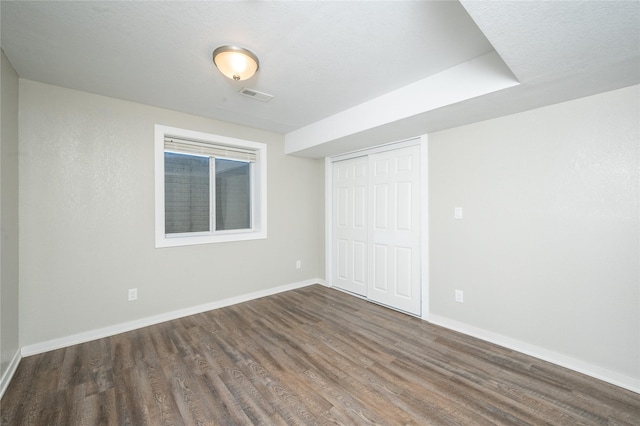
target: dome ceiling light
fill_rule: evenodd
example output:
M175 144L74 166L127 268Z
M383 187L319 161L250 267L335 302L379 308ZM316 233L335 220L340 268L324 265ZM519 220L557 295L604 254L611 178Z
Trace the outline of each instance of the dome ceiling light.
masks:
M222 74L231 79L237 81L245 80L251 78L259 68L259 61L256 55L250 51L241 47L225 45L217 48L213 51L213 62Z

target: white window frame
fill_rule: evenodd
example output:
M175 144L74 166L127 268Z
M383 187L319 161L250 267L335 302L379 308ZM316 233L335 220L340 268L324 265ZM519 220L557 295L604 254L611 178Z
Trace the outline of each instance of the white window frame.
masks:
M191 245L262 239L267 238L267 144L234 138L161 125L155 125L154 153L155 157L155 247L158 248ZM221 145L252 150L256 152L256 160L252 167L251 197L252 213L251 228L247 229L175 234L165 234L165 169L164 164L165 142L166 137L172 137L185 140L216 145Z

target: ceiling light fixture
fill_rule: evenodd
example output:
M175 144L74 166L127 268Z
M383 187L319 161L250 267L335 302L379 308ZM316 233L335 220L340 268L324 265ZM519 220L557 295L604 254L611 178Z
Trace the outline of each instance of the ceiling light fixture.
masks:
M251 78L259 68L259 61L256 55L246 49L240 47L227 45L216 48L213 52L213 62L222 74L231 79L236 81L245 80Z

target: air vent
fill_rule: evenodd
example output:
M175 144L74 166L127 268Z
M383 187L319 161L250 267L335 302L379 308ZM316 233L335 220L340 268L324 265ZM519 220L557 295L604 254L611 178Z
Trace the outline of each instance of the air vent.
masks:
M238 93L244 96L264 102L271 100L274 96L266 93L260 92L252 89L246 88L242 88Z

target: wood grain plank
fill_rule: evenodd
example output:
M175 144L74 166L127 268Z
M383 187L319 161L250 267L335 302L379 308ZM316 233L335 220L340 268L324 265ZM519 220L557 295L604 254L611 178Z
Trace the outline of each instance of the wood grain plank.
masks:
M385 425L539 425L543 424L640 425L640 395L563 368L487 342L466 336L326 287L314 285L22 359L0 403L0 425L22 425L314 425L376 424Z

